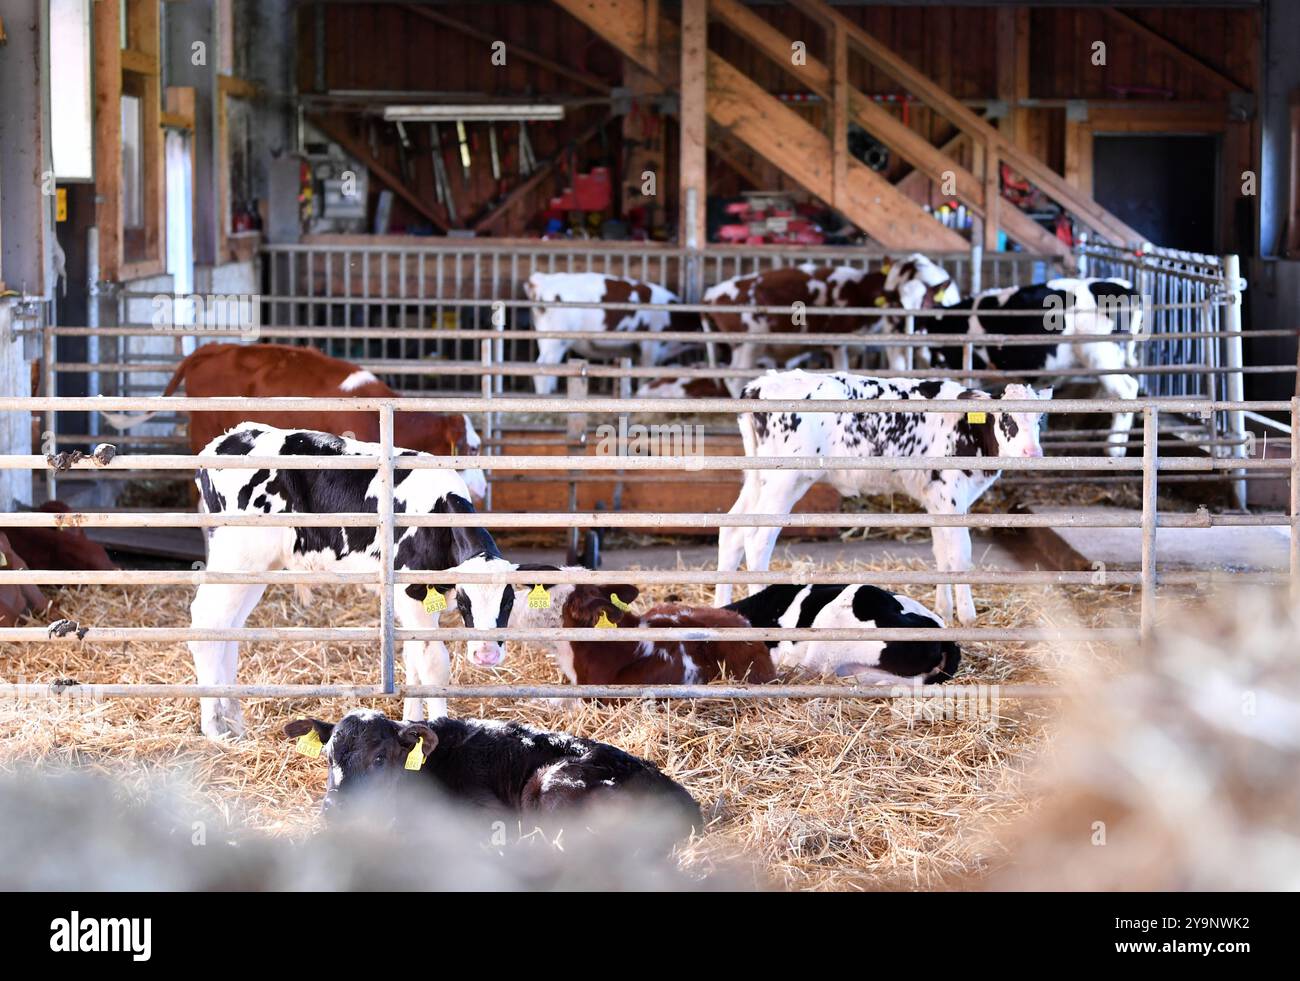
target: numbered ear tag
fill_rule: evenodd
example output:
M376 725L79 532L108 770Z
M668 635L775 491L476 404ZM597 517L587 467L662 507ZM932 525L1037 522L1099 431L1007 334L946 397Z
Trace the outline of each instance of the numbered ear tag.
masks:
M883 263L880 270L882 274L888 274L892 268L892 263L888 262Z
M447 609L447 603L445 598L442 593L432 587L428 587L427 593L423 603L423 607L426 613L433 614L441 612Z
M874 301L874 305L878 307L884 307L888 305L886 297L882 296L878 296Z
M967 422L974 424L984 424L987 420L987 414L981 411L977 412L972 411L967 413Z
M2 552L0 552L0 568L4 568L8 566L8 560L6 555Z
M419 737L415 746L410 752L406 758L404 765L405 770L420 770L424 761L424 755L422 749L423 741L423 737Z
M322 748L322 744L314 726L306 733L298 738L296 744L297 751L311 758L316 758L320 756Z
M611 604L621 611L627 612L631 609L630 605L622 601L620 597L615 593L610 593Z
M527 599L527 604L530 609L546 609L551 607L551 599L549 594L542 584L536 584L533 589L529 592Z
M595 628L600 629L615 629L615 624L609 620L604 610L602 610L599 619L594 625Z

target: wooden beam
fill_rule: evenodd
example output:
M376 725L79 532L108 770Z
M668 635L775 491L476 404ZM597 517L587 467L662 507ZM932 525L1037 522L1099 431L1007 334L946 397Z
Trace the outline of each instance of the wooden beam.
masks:
M1119 243L1142 242L1145 237L1070 186L1048 166L1020 148L923 73L914 68L904 59L869 33L820 0L789 0L793 5L819 19L828 16L835 19L847 33L850 44L881 70L898 80L911 92L954 124L980 141L990 141L996 154L1085 222Z
M122 49L120 55L121 69L143 75L159 75L158 58L148 53L134 49Z
M95 223L100 231L100 278L106 281L116 281L122 261L121 189L122 185L121 120L120 0L100 0L92 5L94 48L94 89L95 103L94 126L95 176Z
M1106 17L1124 29L1136 35L1152 47L1171 58L1180 65L1192 71L1228 92L1242 91L1239 84L1200 58L1131 15L1109 6L1102 11Z
M931 176L913 164L913 169L894 184L897 188L910 196L921 191L922 186L932 180ZM936 149L946 157L955 158L957 153L971 141L969 135L960 131ZM973 154L971 173L974 179L980 182L982 198L983 192L981 172L978 168Z
M660 62L660 49L659 26L660 17L658 0L645 0L644 9L644 42L646 63L652 74L658 74Z
M682 0L680 90L679 113L680 153L679 161L678 244L692 248L703 248L706 242L707 180L707 124L709 99L708 0Z
M1020 103L1029 97L1029 9L1002 7L996 12L997 98L1010 106L1006 131L1009 138L1019 147L1028 148L1028 110L1019 107Z
M848 55L847 40L843 31L831 27L829 34L831 53L832 94L830 115L832 163L832 205L839 210L846 194L847 166L849 156L847 140L852 89L848 80Z
M450 225L437 211L412 191L400 175L394 173L372 156L364 140L355 138L345 130L324 117L309 113L307 120L332 140L337 143L356 160L366 165L370 172L420 214L444 232L450 230Z
M571 67L564 63L532 51L512 42L507 49L507 58L514 57L540 66L549 71L603 94L611 92L611 86L599 77ZM494 34L425 6L408 3L401 6L409 13L490 45L501 39Z
M815 195L829 201L832 191L830 139L721 57L711 53L709 61L709 116L733 137L754 150ZM964 238L931 218L885 179L852 158L847 162L842 210L844 215L887 248L911 248L938 251L964 251L970 247Z
M258 85L236 76L221 73L218 77L218 90L220 94L241 99L250 100L259 96L261 90Z
M475 232L484 231L496 225L518 202L524 198L546 178L552 174L564 156L564 150L570 142L580 146L594 138L614 117L610 114L583 131L571 141L566 141L557 154L543 163L521 183L514 187L499 204L486 214L475 221L473 228Z

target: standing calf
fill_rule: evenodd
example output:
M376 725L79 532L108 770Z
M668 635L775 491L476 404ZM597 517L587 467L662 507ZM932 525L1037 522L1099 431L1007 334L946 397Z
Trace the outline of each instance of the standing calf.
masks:
M725 608L740 614L755 627L805 628L822 629L873 627L885 629L910 628L944 628L945 622L913 599L869 585L808 585L779 584L770 586ZM877 641L868 639L853 641L769 641L776 664L821 674L832 673L880 684L893 683L906 679L926 684L950 680L960 661L960 647L953 641Z
M747 385L741 397L774 400L892 400L970 400L972 413L906 413L746 412L737 417L747 457L972 457L1042 457L1038 435L1041 413L996 412L997 401L1050 398L1051 389L1038 393L1026 386L1010 384L999 398L949 381L875 378L842 373L823 375L796 371L770 374ZM792 469L772 471L745 470L743 486L730 514L787 514L812 485L823 477L844 496L896 492L906 494L931 514L962 515L1001 475L996 470L863 470ZM720 528L718 569L721 573L738 569L742 555L751 571L767 570L780 528ZM970 566L970 530L960 527L936 527L931 530L937 569L964 573ZM968 583L957 585L957 618L963 623L974 622L976 614ZM940 618L950 622L953 611L953 586L939 585L936 603ZM723 607L731 601L732 584L720 583L715 604Z
M699 807L688 791L650 762L603 743L512 722L448 718L399 724L374 711L360 710L347 714L337 725L314 719L299 719L285 725L285 734L293 739L315 731L330 769L322 810L345 816L354 801L379 798L380 805L391 802L400 787L416 785L436 789L458 802L520 816L532 816L543 821L582 810L594 804L626 802L671 813L682 837L704 826ZM424 759L415 759L418 769L406 769L417 745Z
M265 514L294 515L377 512L381 491L378 474L373 470L201 469L197 475L201 510L222 515ZM374 527L265 527L225 525L209 531L207 570L256 572L276 570L378 572L380 536ZM398 527L394 529L393 567L429 571L431 580L395 591L395 614L405 628L437 627L438 612L426 612L424 602L451 589L455 571L490 572L514 568L502 558L490 534L482 527ZM380 446L313 431L275 429L247 422L213 441L203 453L219 456L313 456L326 460L348 456L379 456ZM474 513L464 480L453 470L424 469L394 471L394 509L398 514ZM198 587L191 609L193 627L240 628L263 595L266 586L205 583ZM457 587L455 599L467 627L506 627L515 592L508 586L470 585ZM403 641L406 683L443 685L450 679L449 655L442 641ZM200 685L233 685L237 673L238 642L194 641L189 643ZM202 698L202 730L211 737L241 734L243 726L238 699ZM470 640L467 652L479 664L498 664L504 655L500 643ZM406 718L423 718L424 709L418 698L405 700ZM446 699L429 699L426 706L432 715L445 715ZM419 456L411 451L400 451L398 456Z

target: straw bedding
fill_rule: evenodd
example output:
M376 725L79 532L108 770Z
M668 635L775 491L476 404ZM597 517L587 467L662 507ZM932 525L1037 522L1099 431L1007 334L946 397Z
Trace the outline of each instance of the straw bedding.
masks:
M759 885L803 889L924 888L984 874L1004 857L988 837L970 832L1011 823L1031 808L1020 778L1052 733L1053 703L1003 701L995 717L922 721L887 703L833 700L585 705L563 710L530 700L496 701L453 700L452 714L518 719L607 741L654 760L692 789L711 821L707 830L678 853L682 868L699 875L741 858ZM320 762L296 754L279 733L285 721L307 714L333 719L357 705L338 700L249 701L247 738L217 745L198 734L198 700L111 700L85 705L40 701L0 703L0 771L33 765L110 772L126 794L148 795L156 779L186 773L202 805L230 823L297 840L317 828L316 804L326 779ZM193 666L183 643L88 646L62 643L13 646L0 657L0 672L6 681L191 682ZM1136 598L1128 588L975 587L981 626L1111 625L1135 622ZM243 645L241 683L373 683L379 670L376 646L314 642ZM86 625L187 626L189 587L73 587L56 593L65 614ZM1041 644L966 643L959 682L1049 683L1059 678L1065 658L1107 665L1115 653L1091 644L1067 651ZM361 587L317 588L310 607L299 606L290 587L270 587L248 625L365 626L377 622L377 600ZM514 644L506 665L493 671L468 664L452 644L455 682L552 682L560 677L543 647ZM706 605L710 587L648 588L641 602L669 597ZM400 702L375 700L374 706L400 715ZM859 568L866 582L885 567L862 564ZM906 590L928 604L933 590L923 587Z

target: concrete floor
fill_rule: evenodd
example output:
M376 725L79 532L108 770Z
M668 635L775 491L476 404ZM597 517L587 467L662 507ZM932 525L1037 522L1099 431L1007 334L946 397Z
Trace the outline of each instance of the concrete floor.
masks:
M1208 528L1157 528L1156 543L1157 565L1165 569L1247 571L1268 572L1286 570L1289 566L1290 529L1283 527L1212 527ZM1141 528L1058 528L1053 532L1066 547L1081 556L1085 563L1102 562L1117 568L1137 568L1140 564ZM1087 509L1097 513L1134 515L1138 512L1114 508L1098 507ZM1047 514L1063 510L1046 507L1034 507L1034 513Z

